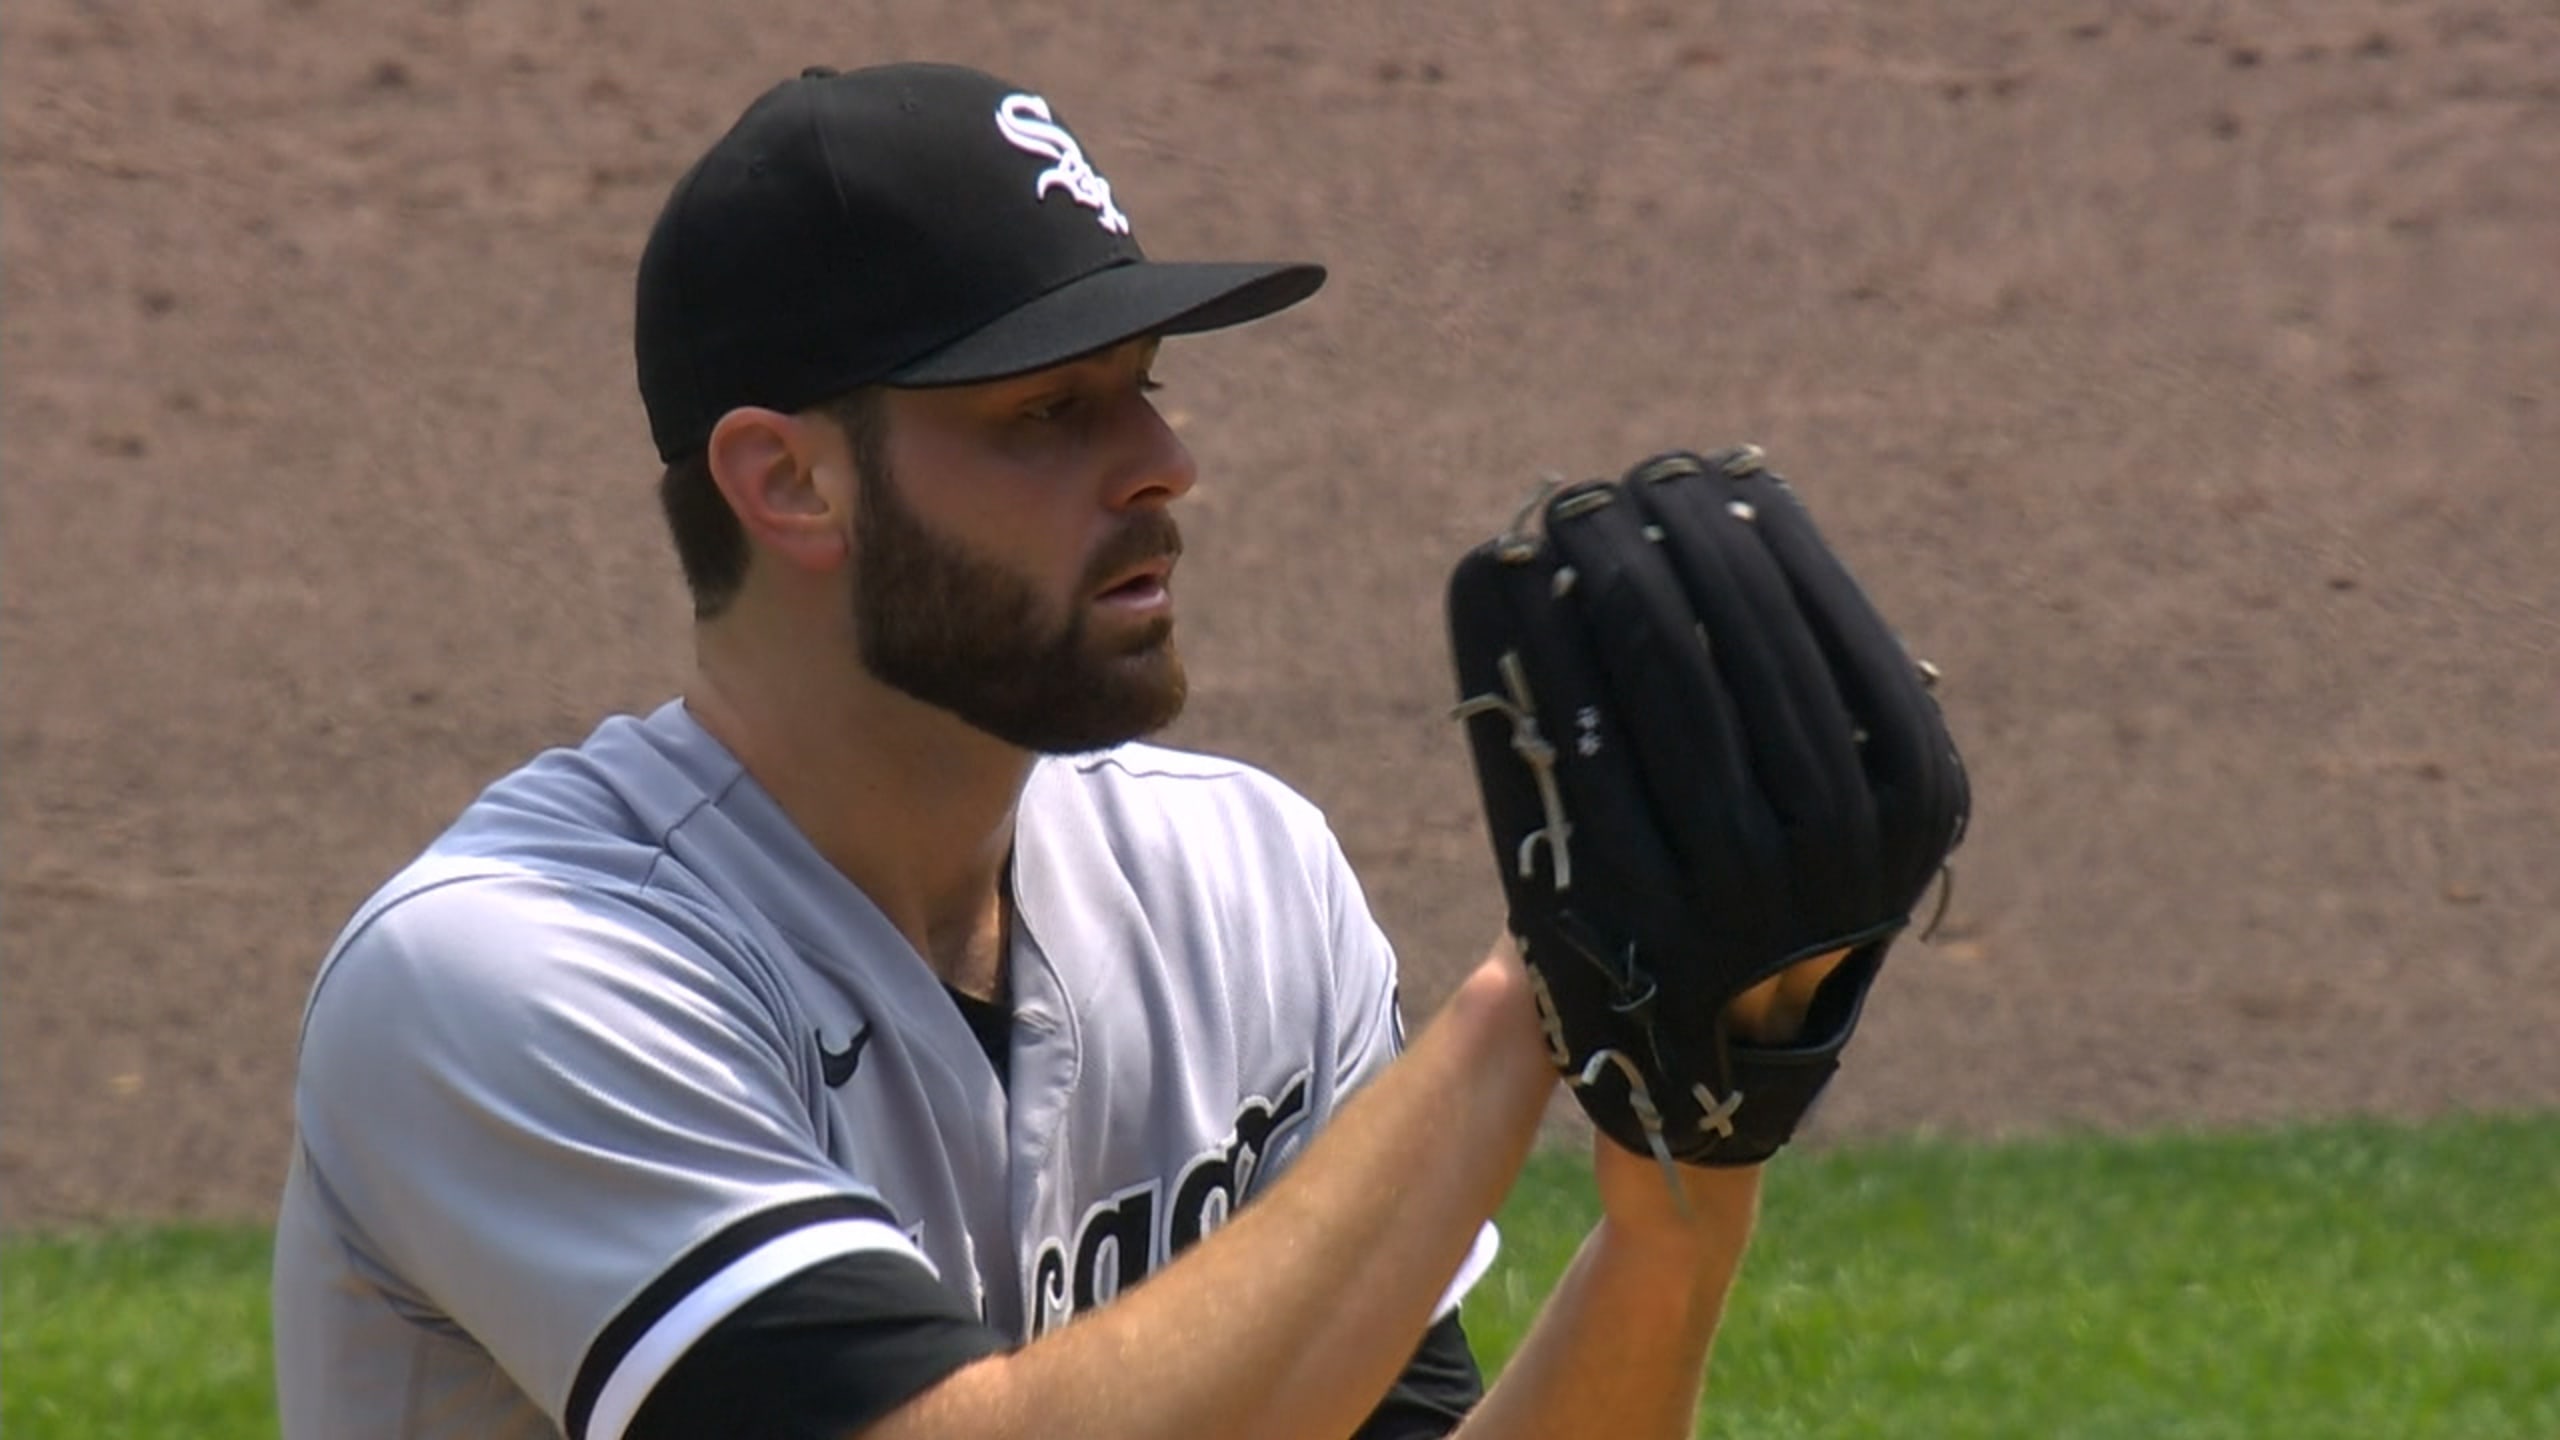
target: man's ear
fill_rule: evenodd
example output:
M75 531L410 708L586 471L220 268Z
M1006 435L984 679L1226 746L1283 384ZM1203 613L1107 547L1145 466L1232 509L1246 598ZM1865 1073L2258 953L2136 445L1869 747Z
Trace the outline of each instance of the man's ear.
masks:
M842 565L847 550L845 517L836 509L840 499L819 481L821 435L815 426L790 414L754 407L742 407L726 413L715 425L705 452L709 471L753 545L796 569L819 573Z

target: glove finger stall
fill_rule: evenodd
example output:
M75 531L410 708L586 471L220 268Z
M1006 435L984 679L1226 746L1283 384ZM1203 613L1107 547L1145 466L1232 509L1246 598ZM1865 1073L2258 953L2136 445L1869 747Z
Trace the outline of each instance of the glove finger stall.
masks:
M1867 739L1859 749L1877 808L1879 835L1878 869L1887 906L1905 917L1960 836L1970 800L1959 757L1937 704L1924 685L1916 662L1853 577L1826 545L1792 489L1763 473L1743 480L1736 489L1755 509L1764 544L1786 573L1799 607L1827 658L1844 700Z
M1764 548L1753 509L1736 498L1730 478L1692 465L1640 467L1629 486L1663 538L1662 547L1706 630L1721 683L1740 713L1754 767L1787 833L1799 911L1826 937L1841 928L1842 916L1872 913L1876 850L1874 810L1851 716L1832 679L1829 663L1796 605L1786 574Z
M1654 916L1653 924L1676 924L1680 878L1658 838L1624 744L1605 714L1605 682L1589 659L1574 612L1555 600L1558 563L1551 547L1523 553L1484 548L1466 558L1452 582L1451 623L1469 739L1488 800L1488 820L1518 933L1550 927L1552 912L1571 902L1593 915ZM1498 707L1470 703L1484 695L1500 699Z
M1767 910L1767 895L1788 885L1787 854L1778 816L1755 780L1737 707L1720 682L1677 579L1643 531L1641 514L1616 488L1587 491L1595 502L1549 517L1549 535L1576 578L1561 602L1577 616L1585 644L1608 675L1613 698L1604 719L1632 743L1632 765L1650 821L1664 837L1701 931L1713 932ZM1705 940L1705 934L1653 937L1683 947ZM1742 932L1724 938L1747 944L1767 936Z

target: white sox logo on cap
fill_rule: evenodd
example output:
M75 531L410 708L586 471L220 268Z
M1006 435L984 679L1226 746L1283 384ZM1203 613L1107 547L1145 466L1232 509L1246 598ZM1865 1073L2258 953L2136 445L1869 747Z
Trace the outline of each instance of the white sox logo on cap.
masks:
M1037 177L1033 193L1037 200L1053 188L1063 188L1074 202L1095 210L1104 229L1115 234L1128 235L1131 223L1113 202L1109 183L1088 163L1074 137L1053 119L1049 104L1036 94L1016 93L1002 99L995 114L999 130L1008 143L1028 153L1055 162Z

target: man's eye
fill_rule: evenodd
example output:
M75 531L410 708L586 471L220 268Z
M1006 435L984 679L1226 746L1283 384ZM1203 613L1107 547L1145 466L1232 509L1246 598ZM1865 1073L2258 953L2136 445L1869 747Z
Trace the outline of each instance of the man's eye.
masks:
M1023 419L1034 423L1053 423L1071 419L1091 408L1092 398L1080 392L1069 392L1039 399L1024 406L1020 412ZM1154 394L1165 388L1150 375L1140 375L1135 387L1140 394Z

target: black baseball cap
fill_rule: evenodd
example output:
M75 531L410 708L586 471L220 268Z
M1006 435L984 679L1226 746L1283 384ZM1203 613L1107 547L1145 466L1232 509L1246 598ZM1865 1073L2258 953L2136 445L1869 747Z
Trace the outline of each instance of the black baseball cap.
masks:
M1260 318L1309 297L1326 278L1322 266L1302 263L1166 263L1147 260L1114 193L1043 97L969 67L908 63L845 71L816 66L766 91L676 184L650 235L638 267L635 342L640 390L660 456L669 461L701 449L721 415L746 404L793 411L865 385L942 386L1003 378L1045 368L1142 335L1204 332Z

